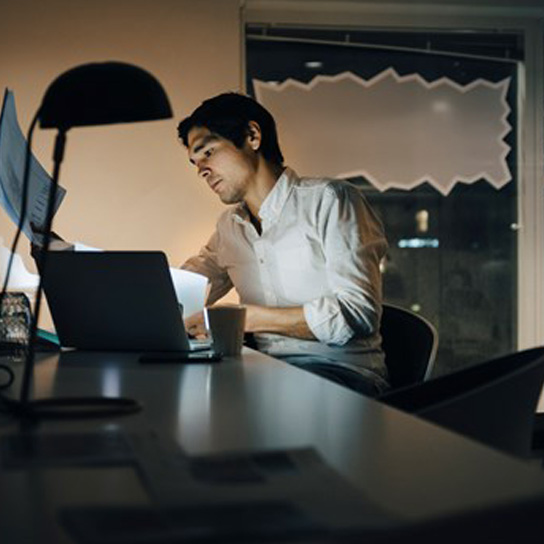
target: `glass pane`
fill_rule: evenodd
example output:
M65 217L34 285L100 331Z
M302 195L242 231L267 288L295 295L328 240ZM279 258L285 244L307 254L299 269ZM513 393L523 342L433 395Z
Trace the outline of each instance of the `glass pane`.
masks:
M268 28L264 37L262 27L248 27L246 47L248 93L256 95L260 81L279 86L290 78L307 85L319 75L334 76L348 72L367 81L392 68L400 77L418 73L426 82L436 82L442 77L462 87L481 80L494 84L506 81L504 98L507 126L503 134L505 146L504 168L509 177L500 183L486 176L488 165L482 163L482 177L471 180L462 179L466 161L475 160L470 147L458 160L458 179L451 189L443 190L429 178L411 188L382 188L375 180L361 174L348 179L360 186L382 218L390 246L384 268L384 297L388 302L412 309L430 320L438 328L440 341L436 373L440 374L511 351L516 350L517 266L517 181L516 176L517 64L510 60L447 55L435 52L420 53L397 48L426 43L428 48L520 59L522 55L520 41L516 35L411 34L379 32L374 37L381 47L359 47L352 43L357 38L367 42L373 38L372 33L334 30ZM289 164L297 143L283 137L290 128L288 123L280 125L280 140L289 144L283 150ZM468 127L455 118L450 126L463 139ZM315 148L320 160L336 150ZM339 135L350 133L343 116ZM325 104L325 108L340 112L338 104ZM414 126L414 139L421 135L421 127ZM384 161L400 161L398 157L385 155ZM327 173L298 171L300 175ZM383 44L393 44L395 48L383 48Z

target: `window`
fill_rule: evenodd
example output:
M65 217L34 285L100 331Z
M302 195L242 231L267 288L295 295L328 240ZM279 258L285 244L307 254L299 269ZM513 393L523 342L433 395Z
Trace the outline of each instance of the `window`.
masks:
M279 121L280 137L288 163L302 174L345 175L361 188L382 218L390 246L384 268L384 300L412 309L431 320L440 331L438 374L517 349L517 308L518 90L518 65L523 59L522 37L515 33L423 32L398 32L254 25L246 28L247 90L267 106ZM419 83L435 110L448 113L449 101L441 101L442 91L461 89L459 101L469 95L468 88L484 93L493 87L481 108L472 111L472 119L456 113L441 133L432 122L420 127L415 120L422 116L411 108L427 108L420 98L402 104L396 97L395 82ZM359 110L349 109L354 91L353 81L371 83L368 87L381 95L392 94L387 111L382 106L363 135L355 124ZM451 184L444 172L429 171L431 161L443 165L450 162L456 170ZM324 84L343 83L344 99L340 99ZM452 147L431 140L435 132L453 141ZM344 144L358 137L367 142L363 149ZM321 82L320 101L314 99ZM312 108L297 115L302 106ZM304 124L312 117L316 124ZM329 119L339 121L333 127ZM398 130L407 132L398 138ZM482 130L474 140L475 130ZM415 183L419 171L423 176Z

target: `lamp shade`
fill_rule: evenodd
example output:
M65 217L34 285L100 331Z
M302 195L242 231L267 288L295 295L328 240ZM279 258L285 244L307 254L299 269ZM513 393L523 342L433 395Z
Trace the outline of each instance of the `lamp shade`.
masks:
M42 128L56 128L65 131L73 127L114 124L163 119L172 117L172 112L166 93L157 79L148 72L136 66L120 62L89 63L70 69L56 78L48 88L44 96L38 117Z

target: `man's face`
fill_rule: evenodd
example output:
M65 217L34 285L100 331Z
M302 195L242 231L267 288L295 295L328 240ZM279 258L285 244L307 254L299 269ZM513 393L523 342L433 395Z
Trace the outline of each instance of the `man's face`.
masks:
M213 133L204 127L193 127L188 134L188 153L190 162L196 166L199 176L206 181L212 190L216 193L224 204L233 204L243 201L249 188L253 182L257 166L257 155L245 142L242 149L237 148L232 142Z

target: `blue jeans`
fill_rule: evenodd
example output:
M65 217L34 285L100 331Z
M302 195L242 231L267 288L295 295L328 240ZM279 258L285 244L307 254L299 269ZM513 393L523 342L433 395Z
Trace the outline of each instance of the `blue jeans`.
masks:
M278 356L276 357L299 368L303 369L355 391L371 397L376 397L388 390L390 386L387 380L379 374L363 366L346 365L345 363L336 363L332 361L320 359L314 355L300 355L296 355Z

